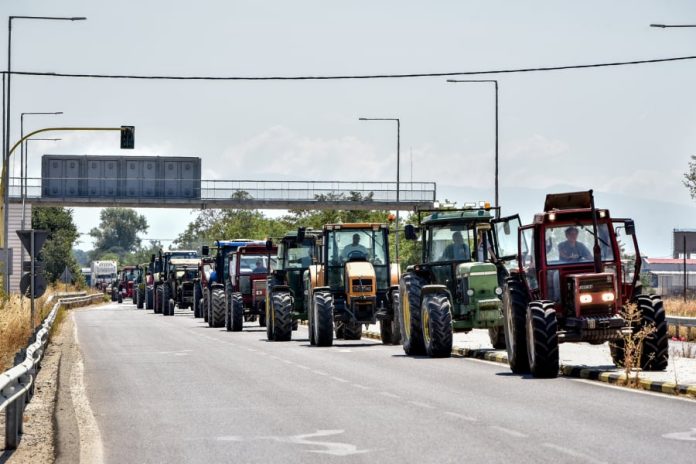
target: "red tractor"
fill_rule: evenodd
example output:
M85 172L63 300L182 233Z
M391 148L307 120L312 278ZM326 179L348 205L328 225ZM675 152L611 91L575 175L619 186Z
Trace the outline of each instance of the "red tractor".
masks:
M229 287L225 320L225 326L228 331L242 331L244 321L254 321L258 318L260 327L266 327L265 305L267 280L269 274L276 265L277 247L269 240L264 244L248 244L239 248L235 252L228 255Z
M118 279L116 287L114 290L117 292L116 297L117 303L122 303L124 298L133 298L134 288L134 282L141 271L137 266L123 266L118 275Z
M664 370L668 362L668 340L665 313L660 297L642 293L639 278L641 262L633 219L611 219L608 209L595 209L593 193L589 191L547 195L544 212L535 215L533 223L522 227L518 215L493 221L496 258L505 263L510 271L503 294L504 326L509 365L514 373L530 372L536 377L557 377L559 370L559 342L586 342L599 345L609 340L613 362L618 365L623 365L625 338L647 325L655 328L643 341L640 367L646 370ZM640 321L627 321L625 309L627 304L635 304L639 311ZM622 263L622 255L634 257Z

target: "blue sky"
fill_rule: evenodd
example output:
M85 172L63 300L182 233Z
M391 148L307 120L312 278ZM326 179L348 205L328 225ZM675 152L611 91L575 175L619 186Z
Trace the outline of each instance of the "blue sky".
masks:
M696 4L691 1L428 1L142 1L98 2L82 0L46 1L5 0L0 8L3 14L88 16L87 22L15 22L13 37L13 69L22 70L111 73L209 75L267 75L443 72L615 61L696 54L696 29L653 29L649 23L696 23ZM358 116L399 117L402 121L402 173L408 180L413 153L413 180L438 182L438 190L461 202L492 198L493 121L492 88L477 84L446 84L442 78L380 81L284 82L176 82L98 81L17 77L13 81L13 129L17 131L20 111L65 111L63 117L33 119L26 125L136 125L136 155L201 156L204 178L368 180L393 179L395 170L394 130L387 124L357 122ZM546 190L594 188L618 216L635 216L644 251L653 256L670 254L672 228L696 226L696 205L680 181L695 146L694 61L620 68L508 75L500 75L501 200L505 213L520 212L525 220L542 207ZM109 134L65 135L63 142L33 145L30 174L38 175L40 153L119 154L117 138ZM149 237L171 238L186 226L188 211L143 210L151 225ZM95 209L75 210L81 232L98 224ZM0 50L6 50L6 34L0 34Z

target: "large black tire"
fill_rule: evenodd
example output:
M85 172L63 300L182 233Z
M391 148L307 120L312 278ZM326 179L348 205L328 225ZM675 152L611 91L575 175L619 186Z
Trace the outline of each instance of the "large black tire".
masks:
M404 351L408 355L421 355L425 354L425 347L421 324L421 289L424 284L424 280L415 274L408 272L400 278L399 295L399 314L398 316L400 325L401 339Z
M154 312L159 315L162 311L163 291L163 286L161 285L156 288L155 292L154 305Z
M205 324L209 322L210 306L210 291L207 287L202 290L202 312Z
M424 296L422 301L421 315L423 339L428 356L440 358L451 356L453 339L451 304L446 293L431 293Z
M238 332L243 330L244 318L244 307L243 298L241 293L236 292L231 295L231 331Z
M175 308L176 304L174 300L172 299L170 299L168 307L168 315L170 316L174 316L175 312Z
M225 311L226 301L224 289L215 287L211 290L210 299L210 304L209 325L214 328L223 327L225 323Z
M528 304L526 319L527 341L527 350L530 370L533 376L539 378L554 378L558 376L559 370L559 357L556 312L552 301L533 301Z
M194 318L199 318L203 316L202 311L202 307L201 303L202 295L201 287L199 283L195 281L193 289L193 302L192 302L194 314Z
M328 292L316 292L314 295L314 303L313 307L314 311L314 338L317 346L332 346L333 342L333 325L334 305L332 295Z
M666 316L661 298L656 295L638 295L636 298L636 303L640 312L641 318L640 324L633 329L637 331L646 326L655 326L655 331L644 339L641 354L640 366L643 370L652 371L660 371L667 368L669 355L668 336L668 330ZM624 346L625 341L621 339L610 343L611 352L614 363L618 366L624 366L625 351Z
M494 349L499 349L501 350L506 348L504 326L488 328L490 342Z
M163 295L162 306L162 312L164 316L173 316L173 309L170 314L170 300L172 299L171 290L169 283L165 282L162 286L163 290L162 297Z
M155 308L154 307L154 292L152 288L150 287L146 287L145 294L145 301L146 309L150 310Z
M119 290L117 296L117 301L119 304L123 303L123 295Z
M267 321L265 311L260 311L260 312L258 316L259 326L262 327L266 327ZM265 301L263 305L259 304L259 308L265 307Z
M268 341L274 341L274 316L270 313L273 311L272 302L274 297L272 293L271 293L268 298L265 305L264 309L267 322L266 327L266 335Z
M401 344L401 332L399 318L399 290L392 290L390 297L391 301L393 315L391 319L380 320L380 337L383 344L388 345L396 345Z
M308 334L309 338L310 346L315 346L316 344L314 323L314 297L310 297L308 305Z
M292 300L290 292L274 292L271 296L271 303L273 314L268 315L270 316L267 322L268 326L272 327L270 340L277 341L290 341L292 336Z
M527 352L526 331L526 311L528 304L528 296L523 282L517 277L513 276L506 280L503 296L504 330L505 340L509 365L512 371L517 374L529 373L529 361Z
M112 302L116 302L117 300L117 296L118 290L116 290L112 289L111 294L111 300Z
M362 334L362 324L358 322L349 322L344 324L344 340L361 340Z
M136 307L139 309L144 309L145 301L145 295L139 290L141 289L136 289L136 294L137 298Z

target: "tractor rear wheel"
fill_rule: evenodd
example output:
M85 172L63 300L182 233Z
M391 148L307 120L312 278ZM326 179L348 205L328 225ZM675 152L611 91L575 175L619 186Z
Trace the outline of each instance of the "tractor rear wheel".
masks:
M518 277L509 277L506 281L503 297L504 329L505 340L507 351L508 363L513 373L522 374L529 372L529 363L527 351L527 346L525 325L526 321L526 311L528 304L528 299L524 285Z
M266 327L267 323L267 319L266 316L265 311L259 311L258 319L260 328L261 327ZM265 302L261 303L260 302L258 308L262 308L265 307Z
M425 282L422 278L415 274L408 272L400 278L399 297L399 319L401 336L404 352L408 355L420 355L425 354L425 347L422 330L421 319L421 289Z
M401 334L399 318L399 290L392 290L390 295L392 311L392 319L380 320L380 337L384 345L397 345L401 343Z
M527 350L530 370L533 376L539 378L554 378L558 376L559 368L559 357L556 312L552 301L533 301L528 304L526 319L527 341Z
M494 327L488 329L490 341L494 349L505 349L506 347L505 338L504 327L500 326L501 327Z
M668 363L669 353L667 325L666 316L661 298L656 295L637 295L636 302L641 317L639 324L634 328L636 332L646 326L654 326L654 331L644 338L641 352L640 368L649 371L660 371L666 369ZM610 350L614 363L618 366L625 366L625 342L622 338L610 343Z
M168 316L173 315L173 309L170 314L170 311L171 289L168 283L164 283L166 284L162 285L163 291L162 296L163 294L162 305L162 311L163 315Z
M314 333L314 339L317 346L332 346L333 342L333 325L334 307L333 298L331 294L327 292L318 292L314 294L314 319L313 323Z
M193 294L193 302L192 302L194 313L194 318L198 318L202 317L202 304L201 306L202 292L201 287L199 283L194 283Z
M451 356L453 335L452 325L451 304L446 293L430 293L423 298L421 318L422 322L422 330L427 356L441 358Z
M236 292L231 295L231 330L235 332L242 331L243 327L244 319L244 311L243 298L241 293Z
M162 311L162 303L163 297L162 295L163 289L161 285L156 288L154 298L154 312L159 315Z
M154 298L153 289L150 287L146 287L145 292L145 308L149 310L154 308Z
M136 290L137 294L137 302L136 307L139 309L144 309L145 303L145 296L141 290L139 289Z
M344 340L361 340L362 334L362 324L358 322L349 322L344 324Z
M221 288L213 288L210 295L210 304L209 325L214 328L223 327L225 323L225 309L226 301L224 290Z
M292 299L289 292L274 292L271 296L271 303L273 313L267 322L269 326L273 326L272 333L272 340L277 341L290 341L292 336Z

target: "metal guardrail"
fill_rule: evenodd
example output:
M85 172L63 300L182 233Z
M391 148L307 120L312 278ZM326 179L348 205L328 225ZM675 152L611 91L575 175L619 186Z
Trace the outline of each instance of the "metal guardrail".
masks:
M25 360L0 374L0 413L4 410L6 414L5 427L5 449L16 449L20 440L20 436L23 432L23 415L25 407L33 395L35 378L41 363L48 340L50 331L61 306L71 307L103 299L103 294L85 295L83 292L81 296L59 296L59 301L55 303L50 312L36 332L35 341L24 350Z
M690 340L692 328L696 327L696 317L669 316L667 316L666 319L669 326L675 326L676 337L680 337L680 331L681 327L686 327L686 337L687 341Z

